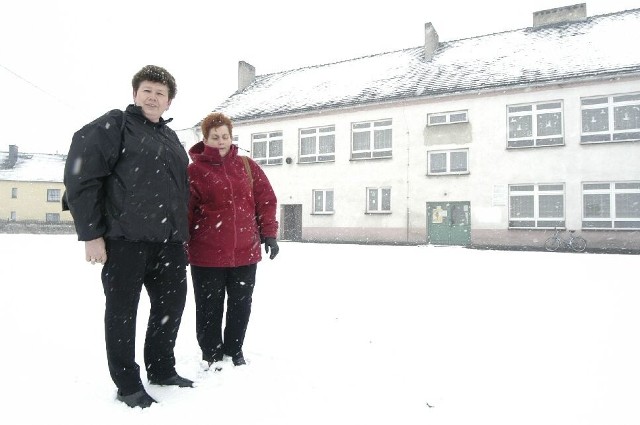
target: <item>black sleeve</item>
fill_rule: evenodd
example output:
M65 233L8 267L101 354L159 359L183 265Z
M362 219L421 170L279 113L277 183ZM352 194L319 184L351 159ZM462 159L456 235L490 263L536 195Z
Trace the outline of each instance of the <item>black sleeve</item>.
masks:
M84 126L74 134L67 158L64 171L64 181L66 192L66 201L75 224L78 240L83 241L89 241L103 236L106 230L103 214L103 184L105 179L111 172L119 156L121 147L121 139L120 126L122 118L122 111L119 115L113 111Z

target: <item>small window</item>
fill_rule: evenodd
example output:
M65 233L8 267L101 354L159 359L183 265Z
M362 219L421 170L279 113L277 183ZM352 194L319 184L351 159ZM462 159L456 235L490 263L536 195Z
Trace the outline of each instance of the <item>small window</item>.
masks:
M16 187L12 188L11 193L11 197L14 199L18 197L18 188L14 188Z
M276 132L261 133L252 135L252 158L258 163L264 165L281 165L283 162L283 135L282 131L274 131Z
M391 188L367 188L367 204L366 213L391 213Z
M460 123L468 122L468 113L465 109L465 111L460 111L440 113L433 113L427 115L427 125L429 126Z
M333 214L334 210L334 193L333 189L323 189L321 190L313 190L313 214Z
M562 101L552 101L548 102L507 106L507 125L508 131L507 144L507 148L516 148L539 147L551 146L564 144L562 110Z
M10 219L8 220L13 221L17 221L17 212L15 211L11 211L10 214Z
M47 189L47 202L60 202L61 198L61 190L59 189Z
M469 172L468 167L468 149L464 149L460 150L436 151L428 151L428 175L434 175L461 174L466 174Z
M46 222L49 223L53 223L60 222L60 214L58 213L46 213Z

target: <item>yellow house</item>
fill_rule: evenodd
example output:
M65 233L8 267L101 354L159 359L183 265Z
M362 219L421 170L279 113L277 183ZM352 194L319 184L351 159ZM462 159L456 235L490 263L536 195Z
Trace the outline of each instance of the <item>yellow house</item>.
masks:
M61 204L61 197L64 192L63 175L66 156L57 154L19 153L17 146L11 145L8 152L0 152L0 222L24 222L49 223L72 222L72 217L68 211L62 211Z

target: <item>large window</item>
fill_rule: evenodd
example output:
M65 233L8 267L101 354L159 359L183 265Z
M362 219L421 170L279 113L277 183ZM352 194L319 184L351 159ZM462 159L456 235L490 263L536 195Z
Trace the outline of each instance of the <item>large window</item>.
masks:
M618 229L640 229L640 182L598 182L596 183L583 183L582 189L583 193L583 228Z
M508 138L507 143L508 148L540 147L564 144L562 112L562 101L553 101L549 102L517 105L511 105L507 107Z
M375 121L352 123L352 148L351 159L357 159L385 158L392 156L392 119Z
M391 213L391 188L387 187L383 188L367 188L367 206L366 213Z
M335 126L328 126L304 129L300 129L299 134L299 162L305 163L314 162L335 161Z
M434 175L459 174L468 174L468 149L460 149L462 150L432 151L428 152L428 175Z
M321 190L313 190L313 214L332 214L334 211L334 193L333 189L323 189Z
M283 163L283 135L282 131L278 131L274 132L252 134L252 158L258 163L264 165L277 165Z
M559 183L557 184L518 184L509 186L509 228L544 228L565 227L564 192L565 191L564 184Z
M581 143L588 143L632 141L640 141L640 93L585 98L581 99L582 117L582 126Z
M47 202L60 202L61 198L61 190L59 189L47 189Z

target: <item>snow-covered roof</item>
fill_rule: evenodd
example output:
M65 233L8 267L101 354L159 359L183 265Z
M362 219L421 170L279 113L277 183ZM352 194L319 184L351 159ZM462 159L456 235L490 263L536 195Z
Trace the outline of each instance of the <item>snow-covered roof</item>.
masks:
M578 21L534 27L439 43L431 60L424 60L424 47L416 47L333 63L256 76L251 85L231 96L214 110L224 112L237 122L255 119L351 106L514 86L542 84L559 81L634 73L640 76L640 52L634 40L640 40L640 8L626 11L591 17Z
M8 161L9 154L6 152L0 152L0 181L28 181L32 182L36 181L49 182L63 182L63 175L66 156L57 154L19 153L17 160L14 166L9 168L4 168L4 164Z

